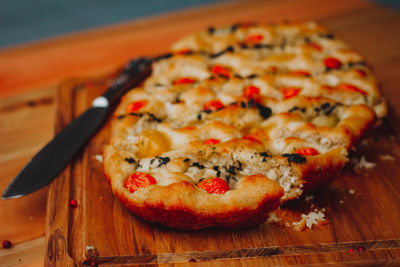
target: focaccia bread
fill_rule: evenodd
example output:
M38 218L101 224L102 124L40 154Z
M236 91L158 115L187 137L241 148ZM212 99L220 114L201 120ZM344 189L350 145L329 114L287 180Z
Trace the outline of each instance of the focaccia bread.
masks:
M144 219L178 229L193 230L211 227L240 228L253 226L264 222L269 212L275 209L284 201L297 198L305 191L314 190L335 178L347 161L347 154L375 121L386 114L386 104L378 89L376 81L361 55L353 50L322 27L312 22L274 25L240 24L219 28L212 27L184 38L173 45L172 52L156 58L152 66L152 73L141 86L130 90L122 99L112 120L112 131L109 144L104 148L104 168L114 194L133 212Z

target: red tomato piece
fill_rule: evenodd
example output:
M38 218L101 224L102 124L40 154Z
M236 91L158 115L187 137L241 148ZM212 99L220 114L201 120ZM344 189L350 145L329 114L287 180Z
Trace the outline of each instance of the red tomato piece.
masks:
M289 74L298 75L308 76L307 77L311 76L311 74L309 72L301 70L296 70L298 71L294 71Z
M251 43L256 44L260 43L263 39L264 38L263 35L250 35L246 37L246 42L247 42Z
M204 110L207 111L216 111L223 108L224 107L223 103L218 100L212 100L208 102L204 105Z
M310 147L303 147L305 148L298 149L295 153L302 155L317 155L319 154L318 150L315 149Z
M188 48L186 49L182 49L175 52L175 54L179 54L177 55L181 54L184 54L192 52L192 50Z
M174 81L173 83L174 85L185 84L191 84L195 82L195 80L191 78L185 77L181 78L180 78Z
M367 76L367 74L364 70L360 69L355 69L355 70L357 73L358 74L363 77Z
M260 89L258 87L251 85L249 86L247 86L244 90L244 95L248 100L253 99L257 100L260 96Z
M221 75L227 78L231 77L230 76L230 71L226 68L222 67L224 66L218 65L216 65L212 67L211 72L217 75Z
M136 172L131 175L126 179L124 183L124 187L126 188L132 193L139 189L139 188L146 187L153 184L156 184L156 181L154 177L149 174L141 172Z
M183 130L193 130L197 128L193 126L187 126L180 129Z
M309 43L309 46L319 51L323 50L322 49L322 48L319 44L312 42L313 43Z
M242 139L248 140L253 142L260 143L261 143L260 140L259 140L256 138L252 136L243 136Z
M213 177L215 178L209 178L204 180L197 184L198 187L203 189L207 191L208 193L223 194L227 191L230 190L229 186L226 181L218 177Z
M283 92L282 90L284 97L284 99L289 99L289 98L297 96L300 92L301 90L300 88L291 87L283 89Z
M220 140L211 138L206 140L205 139L204 144L211 145L217 144L220 143Z
M341 68L342 64L338 59L331 57L324 59L324 61L323 61L326 67L330 68L331 69L337 69Z
M353 85L349 84L341 84L336 87L338 90L347 91L357 92L363 95L367 95L367 92Z
M275 73L276 72L278 71L278 67L274 66L270 66L269 68L268 66L268 71L271 72Z
M132 102L127 106L126 110L129 114L129 112L134 112L139 110L145 106L147 105L148 101L146 100L139 100L141 101L136 101Z

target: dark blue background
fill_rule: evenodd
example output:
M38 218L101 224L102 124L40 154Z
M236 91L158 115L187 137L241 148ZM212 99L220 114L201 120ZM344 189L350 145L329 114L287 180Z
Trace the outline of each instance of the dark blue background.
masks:
M62 34L130 20L141 17L173 11L177 10L211 3L227 1L228 0L116 0L0 0L0 48L8 46ZM400 8L400 0L379 0L379 2L388 6Z

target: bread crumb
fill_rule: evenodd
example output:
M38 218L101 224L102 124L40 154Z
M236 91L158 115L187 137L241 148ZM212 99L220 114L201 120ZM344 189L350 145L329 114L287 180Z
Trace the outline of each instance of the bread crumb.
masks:
M395 159L396 158L389 154L380 154L379 157L381 160L386 161L394 161Z
M339 203L342 204L345 202L343 200L339 200Z
M362 156L361 157L357 163L356 164L354 169L357 170L367 169L371 169L375 167L376 165L377 164L373 162L369 162L364 158L366 157Z
M349 191L349 194L355 194L355 190L353 189L349 189L348 193Z
M300 221L292 223L294 229L298 231L300 231L304 230L305 227L308 227L310 229L311 229L313 225L318 225L320 222L325 221L325 215L322 210L320 211L317 210L317 209L313 209L315 210L307 214L302 214L301 217L302 218Z
M305 197L305 201L309 201L313 199L314 199L314 195L309 195Z
M362 146L368 146L369 144L368 140L366 139L365 139L359 144Z
M275 213L270 213L270 215L268 221L268 222L272 223L281 221L281 217L280 219Z
M103 161L103 156L101 154L97 154L94 156L97 161L102 163Z

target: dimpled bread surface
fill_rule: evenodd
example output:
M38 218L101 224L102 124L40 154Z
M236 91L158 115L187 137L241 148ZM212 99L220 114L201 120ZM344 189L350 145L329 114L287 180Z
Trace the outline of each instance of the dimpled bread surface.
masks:
M114 194L135 214L146 220L177 229L196 230L210 227L241 228L254 226L264 222L270 212L286 201L298 198L303 192L314 190L330 182L337 176L347 161L347 154L375 122L386 114L386 104L378 89L376 81L362 56L315 22L261 25L243 23L217 28L212 27L185 37L174 44L170 53L157 57L152 65L152 73L140 86L129 91L122 99L112 120L112 131L109 143L104 149L104 168ZM226 189L221 193L215 193L202 186L205 181L213 181L217 176ZM144 174L151 182L131 190L127 180Z

